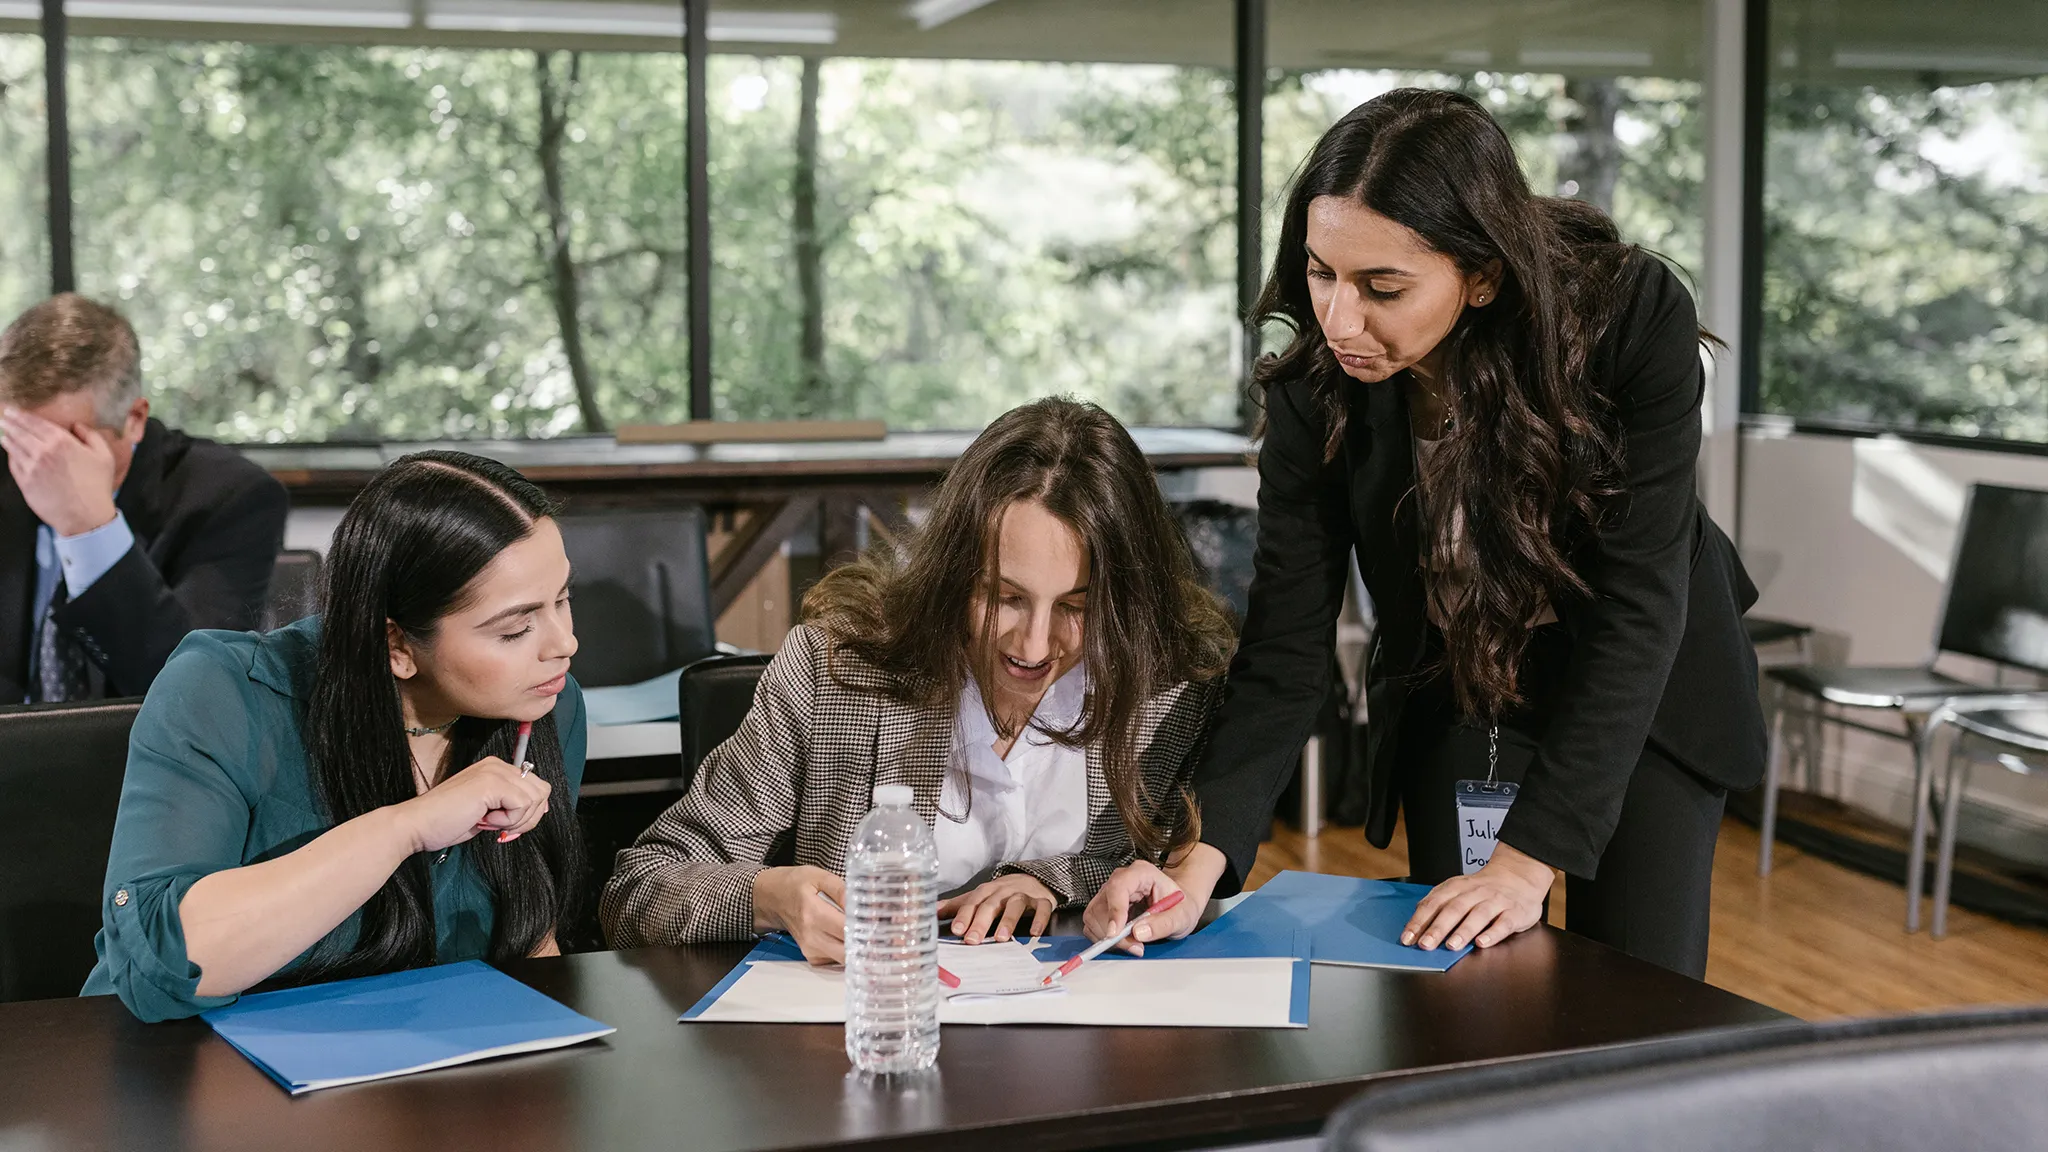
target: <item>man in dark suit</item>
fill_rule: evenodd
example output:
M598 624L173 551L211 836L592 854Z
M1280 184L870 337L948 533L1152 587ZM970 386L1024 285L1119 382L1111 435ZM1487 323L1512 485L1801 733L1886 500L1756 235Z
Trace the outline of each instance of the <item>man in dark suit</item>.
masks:
M30 308L0 334L0 455L8 465L0 480L0 703L79 700L144 694L178 642L194 628L254 628L261 617L288 510L287 494L276 480L229 448L180 433L149 417L149 402L141 394L139 345L130 325L113 310L68 292Z

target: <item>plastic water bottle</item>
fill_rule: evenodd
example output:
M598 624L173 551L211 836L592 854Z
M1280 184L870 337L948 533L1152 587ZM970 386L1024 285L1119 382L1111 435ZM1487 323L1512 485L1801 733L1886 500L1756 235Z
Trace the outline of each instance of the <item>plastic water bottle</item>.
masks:
M912 808L912 789L904 785L880 785L873 792L874 807L859 826L848 855L846 881L846 1052L857 1070L874 1074L914 1072L934 1066L939 1048L937 942L938 856L932 833Z

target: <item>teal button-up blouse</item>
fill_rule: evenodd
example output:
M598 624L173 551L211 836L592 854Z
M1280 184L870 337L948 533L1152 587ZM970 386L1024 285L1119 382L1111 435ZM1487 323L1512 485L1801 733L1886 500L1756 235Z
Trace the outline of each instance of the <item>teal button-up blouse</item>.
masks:
M96 939L98 961L81 995L117 994L137 1017L151 1021L189 1016L236 999L198 995L200 971L187 957L178 905L194 883L210 873L280 857L310 842L333 825L320 814L302 736L303 712L315 665L320 627L315 617L266 634L197 630L181 643L155 681L135 722L102 898L103 927ZM493 899L464 844L429 857L439 963L481 958L487 953L494 919ZM571 802L580 791L587 747L582 692L572 677L560 695L554 712ZM357 911L320 943L353 943L361 927ZM304 964L311 948L280 971Z

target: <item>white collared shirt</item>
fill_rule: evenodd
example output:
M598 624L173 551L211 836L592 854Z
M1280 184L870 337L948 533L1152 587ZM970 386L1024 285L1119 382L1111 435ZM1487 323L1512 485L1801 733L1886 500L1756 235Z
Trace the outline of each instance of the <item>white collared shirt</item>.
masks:
M1052 685L1042 697L1031 723L1018 735L1005 760L994 753L998 737L976 682L970 677L960 699L955 728L954 763L945 780L934 832L939 859L941 892L957 887L985 868L998 863L1031 860L1077 851L1084 846L1088 822L1087 751L1056 743L1040 729L1063 731L1079 721L1088 686L1085 665L1077 665Z

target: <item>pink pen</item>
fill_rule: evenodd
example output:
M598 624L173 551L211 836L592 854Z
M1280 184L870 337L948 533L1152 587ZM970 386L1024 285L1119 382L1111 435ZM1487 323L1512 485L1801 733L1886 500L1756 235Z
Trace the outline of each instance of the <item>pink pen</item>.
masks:
M1184 898L1184 892L1175 891L1148 907L1145 912L1130 920L1121 931L1096 943L1062 964L1055 972L1046 976L1041 984L1048 985L1067 976L1088 960L1094 959L1129 937L1137 925L1155 913L1167 911L1177 906Z
M523 721L519 724L517 740L514 751L513 762L521 767L520 777L524 778L532 773L532 765L526 762L526 754L528 749L532 727L532 721ZM499 843L506 843L517 837L518 833L500 831L497 838Z

